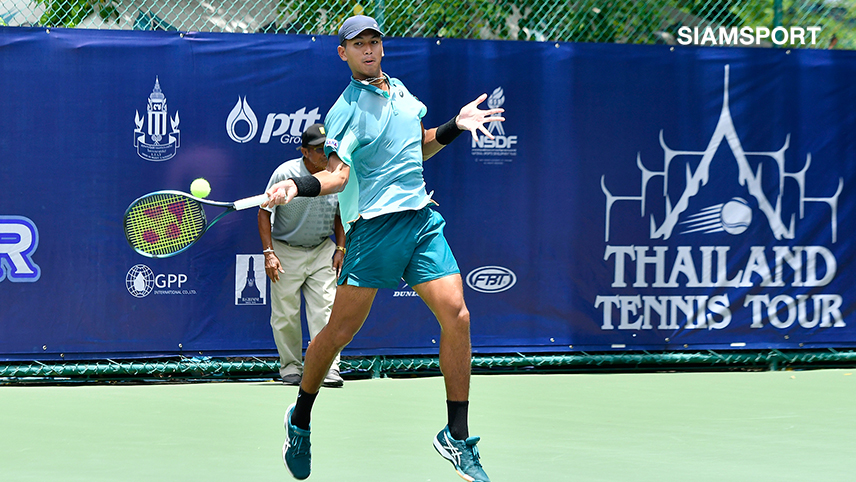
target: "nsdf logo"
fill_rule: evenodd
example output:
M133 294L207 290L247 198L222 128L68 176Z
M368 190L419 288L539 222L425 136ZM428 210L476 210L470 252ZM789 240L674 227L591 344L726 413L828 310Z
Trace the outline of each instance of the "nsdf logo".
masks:
M514 272L507 268L499 266L484 266L475 269L468 274L466 278L467 285L474 290L483 293L496 293L505 291L516 285L517 277Z

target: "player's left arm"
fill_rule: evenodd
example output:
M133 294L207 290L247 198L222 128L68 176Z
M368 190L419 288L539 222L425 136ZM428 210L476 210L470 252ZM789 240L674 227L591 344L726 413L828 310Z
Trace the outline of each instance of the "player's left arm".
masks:
M494 138L484 126L486 122L505 121L504 117L494 115L504 112L502 108L483 110L477 106L487 98L486 92L473 101L461 108L460 112L450 121L436 128L426 129L422 125L422 142L423 160L427 160L438 152L464 131L470 131L473 139L477 140L477 130L481 132L490 138Z

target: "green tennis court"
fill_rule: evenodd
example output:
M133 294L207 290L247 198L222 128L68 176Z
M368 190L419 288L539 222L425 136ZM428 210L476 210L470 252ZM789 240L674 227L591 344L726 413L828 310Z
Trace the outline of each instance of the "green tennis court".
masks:
M472 377L471 434L483 436L479 445L485 467L493 481L850 481L856 471L856 415L856 378L847 370L806 371L555 375L485 375ZM294 400L296 389L273 382L216 382L148 385L0 386L0 478L4 481L160 481L291 481L281 462L282 420L285 407ZM349 380L343 389L323 389L315 406L313 428L313 481L460 481L449 464L435 453L430 440L446 421L442 378L433 378Z

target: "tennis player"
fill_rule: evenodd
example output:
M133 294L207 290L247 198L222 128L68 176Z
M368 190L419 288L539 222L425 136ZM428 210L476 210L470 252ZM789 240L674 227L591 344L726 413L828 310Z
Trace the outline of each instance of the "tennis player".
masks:
M347 232L347 250L330 319L306 350L302 380L296 403L287 408L285 422L287 437L283 449L284 464L297 480L310 476L310 413L316 396L331 363L364 324L378 288L396 288L401 278L411 286L435 315L441 327L440 360L447 398L448 424L434 438L434 448L453 465L460 476L469 481L490 482L480 463L476 437L469 437L467 420L471 361L470 316L464 301L462 281L457 263L443 235L444 219L430 207L433 203L425 188L421 164L465 131L481 132L492 138L484 123L503 120L500 109L482 110L477 106L488 97L484 94L462 108L452 120L436 128L426 130L421 121L427 109L399 80L388 76L380 69L383 55L382 33L375 19L361 15L348 18L340 28L338 54L351 67L352 79L325 119L328 169L310 176L296 177L277 183L266 192L271 197L265 205L286 204L296 196L315 196L338 192L341 216Z

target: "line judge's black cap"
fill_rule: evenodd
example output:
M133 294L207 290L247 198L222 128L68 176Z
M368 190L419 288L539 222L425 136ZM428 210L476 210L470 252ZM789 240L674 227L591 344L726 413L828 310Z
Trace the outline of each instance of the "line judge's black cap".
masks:
M378 32L382 37L383 34L379 27L378 23L371 17L363 15L358 15L347 18L340 28L338 33L340 45L344 45L345 41L355 37L365 30L369 29Z
M302 147L315 146L323 144L326 140L326 133L323 124L317 123L312 125L311 125L303 132L301 137L302 143Z

